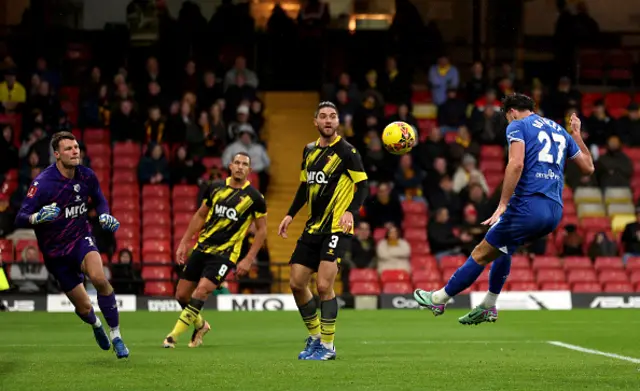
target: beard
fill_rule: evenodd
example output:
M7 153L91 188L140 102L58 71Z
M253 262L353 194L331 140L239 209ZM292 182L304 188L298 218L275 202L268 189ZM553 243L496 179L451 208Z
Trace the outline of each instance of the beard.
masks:
M318 126L317 129L321 136L321 137L326 138L330 138L334 136L337 132L338 130L337 126L336 128L327 128Z

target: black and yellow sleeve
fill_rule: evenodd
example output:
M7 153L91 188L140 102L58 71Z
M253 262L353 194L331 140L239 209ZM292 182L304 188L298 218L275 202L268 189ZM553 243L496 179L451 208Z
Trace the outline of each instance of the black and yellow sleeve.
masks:
M256 191L256 194L254 198L253 213L253 217L256 219L263 217L267 215L267 208L266 201L263 195L260 193Z
M347 172L349 176L355 184L364 181L368 179L367 175L365 171L361 156L357 150L352 146L348 153L348 157L345 158L345 165Z
M208 207L212 207L212 200L213 194L217 188L221 185L220 181L212 181L206 188L203 194L202 195L202 199L201 204L203 204L207 206Z

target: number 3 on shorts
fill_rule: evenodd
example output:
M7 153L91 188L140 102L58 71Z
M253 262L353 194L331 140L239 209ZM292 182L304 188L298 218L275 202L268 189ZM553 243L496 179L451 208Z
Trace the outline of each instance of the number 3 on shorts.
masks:
M227 269L228 271L228 266L223 264L220 267L219 272L220 273L218 273L220 277L224 277L226 273Z
M338 244L339 238L337 235L333 235L332 234L330 243L328 245L330 248L334 249L336 248Z

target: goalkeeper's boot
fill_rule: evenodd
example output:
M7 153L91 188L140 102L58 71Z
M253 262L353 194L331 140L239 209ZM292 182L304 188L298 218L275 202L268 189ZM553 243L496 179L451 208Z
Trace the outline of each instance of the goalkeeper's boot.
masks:
M315 339L310 336L306 339L305 348L299 353L298 358L300 360L304 360L311 356L316 350L322 347L321 343L319 338L315 338Z
M129 351L123 341L120 337L117 337L113 339L113 348L117 358L120 359L129 357Z
M305 359L308 360L315 360L319 361L336 360L336 354L335 347L331 348L328 348L320 344L320 347L315 350L310 356Z
M416 289L413 295L418 304L422 307L430 310L435 316L439 316L443 314L445 310L446 304L437 304L433 302L433 291L427 291L420 289Z
M498 318L498 312L496 307L494 306L487 308L481 306L477 306L472 310L463 316L459 318L459 322L464 325L477 325L481 323L488 322L495 322Z
M188 345L188 347L193 348L195 348L203 344L203 338L205 334L209 332L212 329L207 321L205 321L202 327L198 329L194 330L193 334L192 335L191 340Z
M109 337L102 326L98 327L93 327L93 331L95 338L96 341L102 350L109 350L111 347L111 343Z
M177 343L177 342L171 335L167 336L163 342L163 348L175 348L175 346Z

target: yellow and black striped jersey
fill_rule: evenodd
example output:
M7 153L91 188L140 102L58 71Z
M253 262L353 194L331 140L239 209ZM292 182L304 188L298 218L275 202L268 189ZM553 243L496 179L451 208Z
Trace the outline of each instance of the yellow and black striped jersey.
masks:
M209 187L204 195L203 203L210 208L208 215L196 243L194 250L228 257L232 262L237 263L241 251L244 238L253 220L267 215L266 202L262 194L247 181L242 188L234 188L229 185L232 178L227 178L226 180L214 181Z
M349 206L354 196L354 184L367 179L360 154L353 146L339 136L329 146L325 147L319 146L319 140L307 145L304 150L300 178L300 182L307 182L307 192L308 216L305 231L310 234L328 234L343 231L339 224L340 219Z

